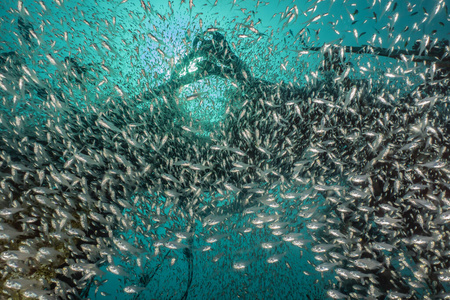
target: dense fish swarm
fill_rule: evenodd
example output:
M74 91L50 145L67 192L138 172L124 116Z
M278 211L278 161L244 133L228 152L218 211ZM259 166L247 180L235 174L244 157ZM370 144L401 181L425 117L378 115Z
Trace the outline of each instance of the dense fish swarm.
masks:
M111 295L101 289L114 274L121 276L121 292L142 299L153 297L183 299L200 297L199 289L215 289L213 298L222 298L351 299L442 299L450 297L450 141L449 44L425 32L409 55L397 49L402 36L389 46L386 55L399 56L398 68L380 69L357 59L354 63L345 58L350 50L337 41L328 44L314 39L314 32L307 27L331 16L314 13L321 1L310 3L302 10L293 4L281 13L280 27L288 29L288 51L296 56L297 63L282 62L279 69L300 74L301 58L309 54L319 59L318 68L292 81L256 74L250 59L237 53L248 45L263 43L275 33L261 31L249 12L232 34L225 35L216 23L202 24L192 13L198 4L191 1L181 5L200 26L194 28L202 45L214 44L212 50L227 50L219 53L206 53L205 46L196 52L191 39L184 40L186 49L170 53L167 44L185 35L163 39L157 28L146 30L142 15L130 13L130 19L142 27L117 45L113 37L122 26L116 18L89 20L86 12L74 11L98 36L76 31L68 8L62 0L53 9L67 14L68 31L58 32L64 50L78 48L69 36L86 34L87 44L64 56L44 36L54 26L49 22L33 20L24 1L8 11L15 28L18 50L1 52L0 68L0 297L8 299L81 299L95 296L106 299ZM167 14L161 14L142 0L142 14L162 26L182 10L169 1ZM180 288L155 294L148 288L164 268ZM276 278L289 271L285 292L264 285L264 277ZM202 83L220 91L219 116L214 114L209 93L200 90ZM389 13L392 31L395 22L397 2L389 0L375 20ZM138 54L143 48L131 48L141 37L159 46L152 53ZM427 25L448 7L440 0L433 11L424 13ZM271 40L258 59L268 63L276 53L276 45ZM148 70L135 66L146 54L160 59ZM125 52L131 57L121 70L112 61ZM159 60L171 65L170 76L155 71ZM293 34L290 26L306 16L307 21ZM354 20L364 8L356 7L345 17ZM251 277L255 286L238 284L244 276ZM39 1L42 17L51 8ZM422 9L408 3L411 14ZM357 40L365 34L350 30ZM264 289L280 295L258 294ZM199 264L210 267L210 271L196 268ZM360 47L359 51L370 52L371 47ZM131 5L126 0L115 7ZM201 59L187 53L201 53ZM325 1L327 9L335 1ZM351 74L364 74L360 80Z

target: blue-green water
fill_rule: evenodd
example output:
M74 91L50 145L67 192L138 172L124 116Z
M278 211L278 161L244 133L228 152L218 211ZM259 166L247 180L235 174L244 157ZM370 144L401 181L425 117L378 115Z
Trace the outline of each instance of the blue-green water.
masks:
M448 8L444 1L308 1L254 1L180 2L130 1L5 1L0 4L1 45L1 170L0 237L2 297L20 299L35 292L35 298L104 299L426 299L449 297L449 161L448 76L437 61L448 61L448 40L439 57L431 55L432 46L444 41L450 31ZM146 96L151 89L171 81L176 67L191 50L196 35L208 30L223 34L235 55L251 70L251 81L210 75L170 91L165 95ZM342 53L336 66L344 66L342 72L323 69L328 47L369 45L393 50L410 49L418 39L421 55L405 55L400 59L368 53ZM19 258L9 258L10 251L19 251ZM42 254L45 248L51 248L58 253ZM426 65L419 56L425 56L432 62Z

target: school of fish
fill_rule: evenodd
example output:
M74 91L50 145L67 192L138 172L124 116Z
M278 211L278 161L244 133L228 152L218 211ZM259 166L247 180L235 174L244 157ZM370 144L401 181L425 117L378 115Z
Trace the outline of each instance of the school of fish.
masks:
M111 274L125 278L119 290L132 299L200 299L199 289L217 289L211 299L243 298L248 299L450 299L450 45L424 29L444 14L447 20L436 25L450 33L450 17L445 0L436 1L432 12L411 1L364 1L364 6L350 1L324 0L308 1L304 6L292 1L272 18L279 18L279 28L265 29L256 12L270 2L254 1L254 11L243 9L239 0L227 3L238 16L231 23L235 31L227 32L207 13L224 2L168 1L165 14L145 1L115 1L117 10L138 2L142 12L129 10L127 18L135 31L124 28L124 20L111 10L108 18L95 16L95 10L85 11L70 6L69 1L57 0L51 6L45 1L34 1L40 15L30 14L28 1L19 0L0 23L14 25L15 51L6 51L5 42L0 49L0 299L113 299L102 287L107 285ZM171 66L169 74L190 50L195 35L202 32L206 36L216 33L225 35L231 50L251 67L244 71L222 61L223 78L204 78L205 85L222 92L219 100L202 89L202 83L158 96L150 90L173 79L161 65ZM380 31L390 34L388 43L376 32L367 44L386 47L392 54L400 47L415 44L418 55L399 54L393 68L384 69L358 59L350 61L348 50L337 40L331 43L318 38L326 29L340 36L340 22L348 22L348 34L358 43L366 33L356 29L360 23L388 21ZM257 291L275 289L256 282L241 287L233 276L282 281L281 273L290 271L290 278L313 278L309 284L289 280L287 293L262 297ZM153 295L149 287L161 271L171 269L180 289ZM190 15L189 24L180 34L165 38L163 25L175 18L180 10ZM396 32L394 27L404 6L411 16L424 15L420 22ZM44 17L52 10L67 31L52 30L57 26ZM181 76L197 72L203 57L180 71ZM155 62L150 68L139 67L138 62L151 56ZM332 13L342 1L348 14L339 16ZM302 61L317 56L317 69ZM406 37L412 32L422 35L416 43ZM312 285L320 286L315 295L305 295ZM280 79L279 72L294 75L293 80ZM261 53L252 53L245 48L260 46ZM169 50L176 39L184 48ZM59 39L52 42L45 38L48 31ZM83 37L84 45L75 44L74 35ZM129 59L113 64L114 59L123 55ZM277 57L279 51L296 59ZM210 266L209 271L196 268L199 264ZM381 13L372 12L374 6L381 6ZM359 17L367 12L370 17L364 20ZM278 39L277 32L287 32Z

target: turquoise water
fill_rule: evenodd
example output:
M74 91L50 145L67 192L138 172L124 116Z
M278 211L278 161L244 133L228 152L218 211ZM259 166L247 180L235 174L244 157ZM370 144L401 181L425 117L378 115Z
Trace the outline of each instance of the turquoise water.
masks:
M416 40L443 41L450 31L449 16L444 1L329 1L216 1L173 2L175 1L3 1L0 7L1 45L1 159L2 198L0 209L21 208L17 213L2 211L0 251L6 253L27 245L31 254L22 259L2 259L1 296L22 300L30 290L46 298L80 299L425 299L449 297L448 198L449 194L448 157L448 77L410 56L400 60L372 54L346 53L341 63L348 73L321 70L327 46L371 46L395 50L412 48ZM181 86L167 99L159 95L147 98L145 92L170 81L174 69L191 50L195 35L208 30L223 33L233 52L249 67L255 85L243 84L236 79L211 76ZM47 246L60 252L53 258L35 254ZM16 238L5 224L23 233ZM365 258L381 266L363 266ZM22 282L20 287L11 286L14 280ZM175 102L176 110L167 110Z

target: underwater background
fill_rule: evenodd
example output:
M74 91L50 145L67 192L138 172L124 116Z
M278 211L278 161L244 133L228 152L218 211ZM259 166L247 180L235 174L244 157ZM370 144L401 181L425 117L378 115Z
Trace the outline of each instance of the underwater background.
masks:
M445 299L450 298L450 193L449 52L450 17L446 1L323 0L311 1L177 1L61 1L0 1L0 299ZM241 74L236 65L222 61L222 67L235 76L201 74L202 60L212 60L214 55L185 62L197 36L207 37L218 32L249 73ZM195 80L183 82L182 77L192 75ZM176 88L166 84L182 81ZM160 94L151 91L162 86Z

